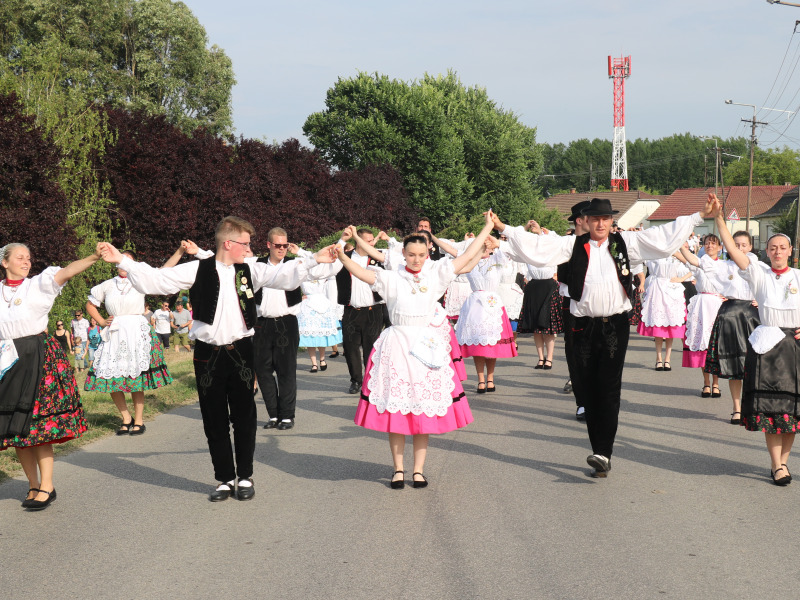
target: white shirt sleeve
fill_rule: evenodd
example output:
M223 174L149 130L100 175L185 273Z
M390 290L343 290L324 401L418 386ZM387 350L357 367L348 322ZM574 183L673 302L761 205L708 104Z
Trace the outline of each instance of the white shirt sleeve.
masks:
M687 239L693 228L703 223L703 219L698 212L692 215L678 217L675 221L659 226L649 228L643 231L628 232L630 231L620 232L627 247L629 260L635 262L664 258L675 253Z
M515 227L506 227L502 233L508 238L508 246L504 248L505 253L513 260L526 263L537 267L556 266L568 261L571 257L575 241L575 236L565 236L539 235L528 232L521 226Z
M172 267L159 269L142 262L136 262L124 255L123 260L119 263L119 267L127 272L132 286L138 291L144 294L170 295L189 288L194 284L199 266L199 261L193 261Z

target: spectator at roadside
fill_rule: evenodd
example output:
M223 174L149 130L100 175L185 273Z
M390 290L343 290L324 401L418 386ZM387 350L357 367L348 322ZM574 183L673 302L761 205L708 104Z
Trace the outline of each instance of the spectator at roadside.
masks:
M87 341L79 337L75 337L73 341L73 347L75 359L75 367L79 373L88 367L87 362Z
M71 322L71 332L73 340L73 348L74 346L74 339L79 338L84 341L88 339L89 322L83 315L83 311L79 309L75 311L74 316L75 317Z
M192 321L189 311L185 309L183 304L179 301L175 306L175 310L171 314L171 325L175 332L176 336L175 347L175 353L179 352L181 345L188 351L192 350L189 341L189 331L191 327Z
M101 341L101 329L96 320L92 317L90 320L90 327L88 331L87 350L87 354L88 368L92 368L95 353Z
M165 349L168 349L170 344L170 338L172 329L171 324L171 313L168 302L162 302L160 308L155 311L150 319L150 323L154 328L161 342Z

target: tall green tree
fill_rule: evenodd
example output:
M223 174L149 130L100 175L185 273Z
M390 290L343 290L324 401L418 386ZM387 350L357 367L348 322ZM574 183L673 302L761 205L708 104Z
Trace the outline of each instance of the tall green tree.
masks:
M209 47L205 30L185 4L168 0L4 0L0 5L0 74L21 76L42 71L58 76L54 83L74 90L84 98L86 104L98 103L122 108L143 110L152 115L165 115L169 121L189 133L200 126L216 134L229 134L232 128L231 89L235 81L230 60L218 46Z
M481 87L465 87L454 72L437 76L425 75L422 79L408 83L377 74L362 73L353 78L340 79L327 93L325 110L308 116L303 128L304 133L322 154L340 169L357 169L367 165L390 164L400 171L414 206L440 226L453 215L469 214L490 208L511 219L518 218L540 205L533 183L542 165L541 147L535 142L535 129L524 126L513 112L500 108Z

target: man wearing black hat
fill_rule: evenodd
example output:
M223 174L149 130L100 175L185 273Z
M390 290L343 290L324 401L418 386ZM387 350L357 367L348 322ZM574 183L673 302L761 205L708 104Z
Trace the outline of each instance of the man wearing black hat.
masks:
M721 208L717 199L710 199L701 212L677 218L675 222L641 231L611 233L614 212L608 199L595 198L580 212L589 231L579 236L541 236L528 233L520 227L508 227L495 216L495 228L508 237L511 258L541 267L568 263L568 273L562 283L567 285L570 294L572 375L573 387L577 402L585 408L587 428L593 453L587 458L594 477L606 477L611 467L610 463L619 417L622 372L629 336L628 312L631 308L630 298L633 293L631 263L667 257L679 249L694 227L701 224L704 218L715 217Z
M569 263L562 263L558 268L559 293L562 297L562 316L564 331L564 343L567 366L570 377L563 389L566 394L573 390L572 380L573 376L573 364L571 350L572 338L571 334L572 316L570 312L570 298L567 284L569 268ZM583 235L589 231L586 225L587 219L581 215L581 211L589 207L590 203L587 199L571 206L571 214L568 220L574 224L574 232L575 236ZM585 410L576 396L576 420L585 422Z

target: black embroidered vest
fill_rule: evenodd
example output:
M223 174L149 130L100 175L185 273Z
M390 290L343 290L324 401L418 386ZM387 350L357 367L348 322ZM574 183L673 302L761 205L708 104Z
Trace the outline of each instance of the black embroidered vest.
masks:
M212 257L198 261L198 268L195 280L189 291L193 310L193 319L212 325L220 293L220 282L216 267L216 258ZM247 328L253 328L257 319L256 306L250 269L246 263L232 265L235 269L235 278L234 282L239 300L239 307ZM246 291L250 291L249 298Z
M297 305L302 301L302 291L300 287L285 291L287 306L290 307ZM260 306L263 296L263 288L257 291L255 297L256 305ZM257 262L265 263L269 262L269 257L258 257ZM293 260L295 257L288 257L283 260L286 261Z
M352 276L344 267L336 274L337 292L337 303L347 307L350 303L352 290ZM383 268L383 264L375 260L372 257L368 257L367 266L375 266ZM374 303L380 303L383 299L377 292L372 292ZM352 257L353 250L345 253L348 257Z
M569 261L558 267L558 275L559 281L568 285L569 294L572 299L579 301L582 296L589 259L586 247L590 239L590 234L587 233L576 237L572 255ZM622 237L618 232L609 234L607 250L611 253L614 263L617 276L628 298L632 297L633 291L632 278L626 245ZM594 247L593 251L600 251Z

